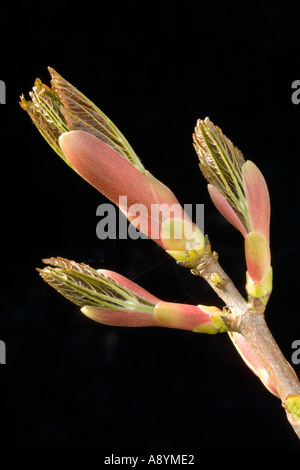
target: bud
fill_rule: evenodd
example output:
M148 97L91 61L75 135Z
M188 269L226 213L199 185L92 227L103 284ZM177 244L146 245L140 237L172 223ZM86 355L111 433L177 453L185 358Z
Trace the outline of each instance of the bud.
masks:
M79 91L51 68L49 68L52 79L50 88L37 79L30 95L32 101L27 101L22 95L20 105L29 115L43 136L64 161L83 178L114 203L119 205L120 209L137 229L166 249L169 244L165 245L165 237L161 237L162 222L171 219L182 219L186 228L189 224L192 231L195 227L171 190L147 171L130 145L123 135L107 116ZM190 250L186 245L189 241L183 240L180 248L181 254L174 258L190 262ZM127 201L126 207L119 204L121 197ZM154 213L153 208L159 205L159 211ZM138 205L139 215L133 209Z
M181 261L190 261L190 251L199 252L204 249L202 233L189 218L170 189L155 178L148 172L142 173L133 165L112 148L94 136L84 131L71 131L60 136L59 141L62 151L70 163L78 172L81 176L114 203L118 204L121 196L126 195L127 207L119 206L130 222L146 235L154 240L166 250L172 256ZM171 225L183 228L174 248L174 230L168 233L167 229ZM138 219L135 212L130 209L138 205L140 213ZM196 261L196 256L192 256L192 260ZM173 254L173 250L181 252ZM197 244L195 251L193 243ZM175 223L173 217L177 217ZM190 249L188 243L193 247Z
M155 326L180 329L211 334L227 331L224 314L216 307L196 306L162 301L129 279L115 272L107 270L96 270L83 263L78 263L61 258L51 258L43 261L49 265L39 272L43 279L69 300L81 307L82 313L94 321L107 325L132 327Z
M270 203L268 189L263 175L253 162L245 160L242 154L222 132L219 128L206 117L204 121L198 120L193 137L195 149L199 158L201 170L208 181L208 190L213 203L219 211L234 227L238 229L245 239L245 250L247 269L247 278L246 289L250 300L259 299L262 304L266 305L272 290L272 269L270 265L269 233L270 225Z
M238 148L233 146L232 142L222 133L221 129L215 125L206 117L204 121L198 119L193 136L194 146L200 162L199 166L209 184L208 191L217 208L227 220L237 228L243 235L252 231L257 231L269 239L270 205L268 189L263 176L255 164L250 161L246 161Z
M140 225L139 229L148 236L151 221L150 216L151 205L156 203L153 193L149 185L147 177L129 161L125 158L113 148L93 135L86 132L77 130L62 134L59 139L59 144L65 156L70 163L85 180L99 191L111 201L118 205L121 196L126 196L127 207L119 206L129 220L133 221L133 216L126 210L135 204L139 204L142 211L139 218ZM155 241L161 244L158 236Z
M155 318L163 325L170 328L178 328L184 330L189 330L194 332L211 334L215 334L219 332L223 332L228 330L225 323L223 312L216 307L209 307L201 305L196 306L184 304L165 302L160 301L156 306L154 310Z

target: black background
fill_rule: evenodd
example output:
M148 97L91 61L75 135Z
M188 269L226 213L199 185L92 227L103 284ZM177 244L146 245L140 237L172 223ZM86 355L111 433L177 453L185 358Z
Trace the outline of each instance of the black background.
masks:
M36 271L45 257L60 256L121 272L164 300L222 306L220 301L205 283L181 268L150 240L99 241L96 236L96 207L106 199L71 171L47 145L18 104L21 93L27 96L36 76L49 83L48 64L56 70L97 104L116 124L126 136L150 172L172 188L181 203L205 203L205 228L224 268L243 293L245 268L242 236L217 213L210 201L192 144L192 134L197 118L209 117L263 172L269 187L272 206L271 240L274 289L266 314L270 328L285 356L291 361L292 341L300 338L299 277L299 139L300 107L291 103L292 81L300 79L299 10L296 2L285 2L280 7L272 2L180 2L162 1L155 7L152 2L125 2L65 3L53 1L48 5L37 2L2 7L1 52L1 78L6 84L6 105L0 106L1 132L2 227L0 339L6 343L7 364L0 367L2 449L85 450L112 451L126 456L129 450L156 452L183 452L217 450L298 450L299 443L277 398L270 394L242 362L226 335L206 336L176 330L111 328L94 323L43 282ZM294 365L299 376L300 366Z

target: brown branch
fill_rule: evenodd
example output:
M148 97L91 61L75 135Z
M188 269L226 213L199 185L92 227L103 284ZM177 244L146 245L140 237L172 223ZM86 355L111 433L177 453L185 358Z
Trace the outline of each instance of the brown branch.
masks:
M284 357L269 329L265 321L264 315L249 309L241 318L238 330L249 342L260 358L263 364L274 384L284 406L287 398L292 395L300 395L300 383L293 369ZM287 416L297 435L300 439L300 423L296 423L287 411Z
M206 280L218 295L225 303L226 307L230 309L227 325L230 331L236 331L243 335L259 357L270 378L275 386L283 406L285 407L286 399L290 396L300 396L300 383L293 369L284 357L280 349L272 335L265 321L264 314L264 307L260 302L250 304L245 300L236 288L231 280L221 267L215 254L208 254L203 256L196 269L192 270L193 274L199 275ZM300 422L296 422L288 411L286 411L288 419L296 434L300 439Z

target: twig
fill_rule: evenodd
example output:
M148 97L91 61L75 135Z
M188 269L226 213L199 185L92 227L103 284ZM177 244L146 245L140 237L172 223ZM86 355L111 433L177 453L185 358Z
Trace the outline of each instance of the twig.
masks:
M292 367L286 360L271 333L265 321L264 314L264 306L259 302L252 304L248 303L242 296L236 288L231 280L221 267L215 254L208 254L203 256L197 268L192 270L193 274L199 275L206 280L218 295L225 303L226 307L230 310L228 317L227 325L230 331L235 331L243 335L256 353L260 359L275 386L284 407L286 408L286 401L288 397L295 396L300 396L300 383ZM286 409L288 420L299 438L300 438L300 423L295 420L290 413Z

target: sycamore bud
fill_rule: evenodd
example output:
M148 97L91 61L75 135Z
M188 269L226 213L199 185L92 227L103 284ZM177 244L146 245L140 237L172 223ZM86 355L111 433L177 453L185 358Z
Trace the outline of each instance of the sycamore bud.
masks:
M200 333L215 334L219 332L223 332L228 330L225 323L223 313L221 310L216 307L209 307L201 305L196 306L176 303L164 302L160 301L155 307L154 311L155 317L159 322L167 327L184 329Z
M39 272L43 279L65 297L74 303L80 306L83 314L95 321L106 325L134 327L154 326L180 329L211 334L227 331L226 318L221 310L216 307L198 306L168 302L164 302L127 278L115 272L107 270L96 270L85 264L81 264L61 258L52 258L43 261L49 265Z
M270 203L267 185L262 174L253 162L245 160L242 154L222 132L220 128L215 125L206 117L204 121L198 119L193 136L195 150L199 158L201 171L209 183L208 190L214 203L223 216L239 230L244 236L251 231L259 232L269 241Z
M22 95L20 104L23 109L27 111L32 120L46 140L65 162L89 183L114 203L118 205L120 209L137 229L166 249L175 259L185 262L194 262L202 248L202 234L194 225L187 215L171 190L147 171L124 136L109 118L84 95L55 71L49 68L52 79L50 88L37 79L30 95L32 101L27 101ZM196 232L191 238L183 235L179 248L174 248L172 233L168 241L166 238L164 222L171 223L173 219L181 220L180 224L184 224L185 231ZM127 203L125 207L121 200Z
M193 137L195 149L199 158L201 171L208 181L208 190L211 198L216 207L220 212L233 226L239 230L245 239L245 250L247 269L247 278L246 289L250 300L258 299L265 306L272 290L272 269L270 263L269 234L270 224L270 203L268 189L263 175L253 162L245 160L242 154L222 132L222 131L207 118L203 121L198 119Z

